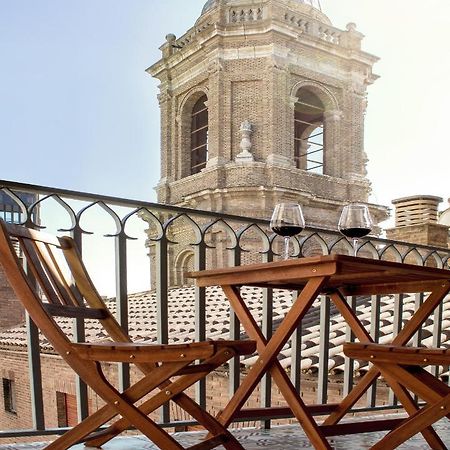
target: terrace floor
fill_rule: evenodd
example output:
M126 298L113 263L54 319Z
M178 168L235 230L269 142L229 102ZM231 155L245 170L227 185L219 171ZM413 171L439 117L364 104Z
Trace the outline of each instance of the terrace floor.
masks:
M298 425L272 427L274 428L267 430L249 428L232 430L246 450L256 450L262 448L273 450L285 450L314 449ZM332 437L328 439L334 450L361 450L368 449L373 445L383 436L383 432ZM146 437L140 436L132 437L118 437L102 447L105 450L159 450ZM189 446L199 442L204 434L203 432L184 432L173 435L182 445ZM40 450L45 448L45 442L28 444L8 444L0 445L0 450ZM430 448L419 434L398 448L405 450L429 449ZM444 442L450 443L450 420L442 420L434 427ZM89 449L82 444L72 447L72 450ZM223 450L223 446L216 449Z

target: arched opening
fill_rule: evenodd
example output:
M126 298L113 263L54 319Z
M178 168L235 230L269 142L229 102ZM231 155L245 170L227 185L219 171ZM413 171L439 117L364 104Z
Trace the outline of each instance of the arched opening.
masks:
M179 286L187 285L192 284L192 280L186 277L186 273L194 270L194 255L193 251L189 250L185 250L180 252L176 258L175 265L174 281L174 285Z
M324 135L325 128L324 117L325 109L324 105L317 95L305 88L301 88L297 94L297 101L295 105L294 122L294 158L296 167L308 171L319 174L324 174L324 148L325 144Z
M208 96L204 95L199 98L192 109L191 118L191 141L190 150L191 156L190 171L192 175L199 172L206 167L206 163L208 158L208 111L206 103Z

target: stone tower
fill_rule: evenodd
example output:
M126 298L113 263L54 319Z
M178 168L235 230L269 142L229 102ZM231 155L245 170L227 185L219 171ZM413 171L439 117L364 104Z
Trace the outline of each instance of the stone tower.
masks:
M161 178L156 189L159 202L194 208L268 218L275 203L282 201L294 201L302 205L308 226L335 229L342 205L352 201L367 202L370 191L366 170L367 157L364 151L364 121L367 87L377 79L371 68L378 58L361 50L362 35L352 23L343 31L334 27L314 0L208 0L194 26L178 39L170 33L161 48L162 58L148 69L148 73L160 80L160 96L162 145L161 152ZM376 222L386 219L386 208L372 205L371 210Z

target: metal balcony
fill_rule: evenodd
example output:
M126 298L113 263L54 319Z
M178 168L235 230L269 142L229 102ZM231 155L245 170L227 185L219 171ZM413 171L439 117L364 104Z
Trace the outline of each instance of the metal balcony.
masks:
M15 215L1 216L32 227L44 227L52 233L73 235L100 292L109 298L108 302L122 324L135 336L161 343L187 339L202 340L212 336L240 338L241 330L233 312L220 305L220 293L191 286L183 273L187 270L200 270L216 265L232 266L278 259L281 242L270 230L268 220L262 220L125 199L23 184L0 180L0 192L8 197L8 205ZM352 335L325 298L292 336L289 346L282 351L282 362L297 389L313 403L325 403L330 399L344 396L350 389L358 375L367 369L343 357L340 347L345 340L353 340ZM41 352L49 353L32 322L28 320L0 331L0 352L5 371L10 363L6 356L10 350L27 352L29 370L26 404L18 403L15 411L0 411L0 443L17 442L24 438L45 441L46 436L63 432L65 428L51 418L43 375ZM411 308L424 299L422 295L408 296L398 295L387 298L376 296L363 298L349 297L348 302L358 313L366 316L367 327L376 342L396 334ZM361 242L360 256L448 268L450 250L371 237ZM351 244L335 230L307 229L293 239L292 257L302 257L314 254L351 253ZM248 294L264 333L270 336L288 305L292 294L260 290ZM414 345L446 346L450 341L445 329L448 306L446 302L414 338ZM370 414L390 413L399 409L396 400L384 386L374 385L366 398L356 406L355 413ZM255 433L242 431L244 439L270 439L264 430L289 421L289 413L284 419L267 417L247 417L235 427L248 426L262 428ZM159 412L159 422L176 430L186 430L196 424L167 406ZM251 358L244 361L234 360L226 369L226 391L231 394L238 386L242 369L252 363ZM252 400L259 408L277 404L277 397L267 376L260 384L259 397ZM82 381L76 380L76 411L79 418L86 417L89 406L89 394ZM195 393L197 401L213 409L218 408L204 383L198 383ZM117 367L119 386L128 386L130 374L126 364ZM89 324L74 323L74 334L81 342L90 331ZM352 449L351 437L337 438L336 445ZM293 433L290 428L275 429L271 436L277 441L277 433ZM28 420L15 420L22 412L26 407ZM361 441L354 438L353 448L363 448ZM299 440L304 439L299 428L294 434ZM448 371L442 370L441 377L448 377ZM180 324L180 317L184 318L184 329Z

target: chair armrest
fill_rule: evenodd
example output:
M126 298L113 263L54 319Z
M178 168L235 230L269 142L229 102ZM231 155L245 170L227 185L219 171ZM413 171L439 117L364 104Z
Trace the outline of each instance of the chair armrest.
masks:
M450 350L437 348L411 347L388 345L369 343L345 343L343 349L345 355L352 358L370 361L374 363L385 363L407 365L417 365L421 366L436 365L450 365Z
M153 362L186 361L201 360L209 358L222 349L229 349L230 353L230 358L236 355L254 353L256 346L255 341L206 341L204 342L196 342L184 344L171 344L163 345L144 343L112 343L108 342L92 343L76 343L72 344L73 348L81 358L88 360L110 362L129 362L134 363Z

